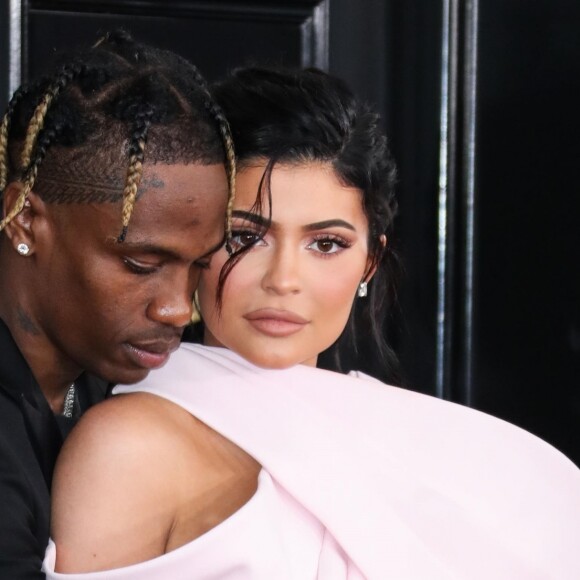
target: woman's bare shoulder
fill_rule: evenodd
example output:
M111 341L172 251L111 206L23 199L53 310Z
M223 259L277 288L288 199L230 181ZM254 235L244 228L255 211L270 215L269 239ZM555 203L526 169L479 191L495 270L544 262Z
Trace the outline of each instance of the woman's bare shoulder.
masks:
M52 534L57 546L59 571L76 572L107 569L143 561L164 553L172 529L179 516L182 503L201 493L207 477L203 468L204 457L199 457L194 444L199 427L193 417L173 403L151 394L137 393L116 396L90 409L81 419L68 438L58 460L53 483L53 507Z
M58 461L53 484L52 536L57 546L57 570L61 572L88 572L125 566L151 559L191 541L228 517L250 499L256 489L259 464L237 446L172 402L147 392L117 395L92 408L83 416L66 441Z
M181 422L192 416L179 406L159 396L144 392L131 393L116 395L92 407L83 415L65 443L65 447L74 447L81 443L94 445L98 447L110 442L117 442L119 435L130 438L123 444L140 444L144 438L149 440L159 436L169 435L173 432L169 427L175 419L181 417Z

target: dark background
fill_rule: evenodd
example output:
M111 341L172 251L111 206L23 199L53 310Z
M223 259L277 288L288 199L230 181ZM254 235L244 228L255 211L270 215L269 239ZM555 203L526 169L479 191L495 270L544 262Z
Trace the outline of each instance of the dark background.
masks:
M580 464L580 175L580 3L576 0L485 0L314 0L310 1L78 0L4 0L0 4L0 105L4 110L16 68L9 63L20 63L22 81L43 71L56 50L93 42L98 32L124 24L137 38L172 49L195 62L210 80L234 66L249 63L316 65L343 77L381 112L399 168L399 214L396 243L405 267L398 312L385 326L403 364L406 387L479 408L515 423L543 437ZM369 355L360 363L364 370L383 375Z

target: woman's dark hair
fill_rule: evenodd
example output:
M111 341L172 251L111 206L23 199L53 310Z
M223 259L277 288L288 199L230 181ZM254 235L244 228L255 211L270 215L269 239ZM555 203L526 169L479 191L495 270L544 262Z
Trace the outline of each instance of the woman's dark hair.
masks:
M225 162L230 184L230 196L226 226L228 234L234 193L235 159L229 127L221 110L211 97L205 81L196 67L174 53L138 43L125 31L117 30L101 38L93 47L70 54L53 74L15 92L0 126L0 196L10 181L21 180L24 186L16 203L0 224L0 231L23 209L27 196L33 188L45 201L55 203L95 203L123 201L119 241L124 240L138 192L144 160L151 163L198 163L207 164Z
M234 71L229 77L212 88L213 95L226 114L234 137L238 167L260 158L268 162L264 178L265 189L269 196L269 176L275 163L291 164L318 161L332 164L336 175L345 185L357 188L362 192L362 203L369 225L369 251L378 270L369 285L368 299L360 300L351 313L346 329L324 358L334 360L333 368L346 371L344 362L357 352L357 345L368 341L369 332L383 362L385 374L391 380L398 379L396 357L385 339L383 326L388 308L395 298L396 257L389 245L383 246L379 238L384 235L389 239L396 208L393 193L396 170L388 149L386 138L378 126L378 116L356 98L343 81L317 69L293 70L247 68ZM220 291L229 271L239 257L234 255L223 270ZM257 206L261 207L262 186L258 194Z

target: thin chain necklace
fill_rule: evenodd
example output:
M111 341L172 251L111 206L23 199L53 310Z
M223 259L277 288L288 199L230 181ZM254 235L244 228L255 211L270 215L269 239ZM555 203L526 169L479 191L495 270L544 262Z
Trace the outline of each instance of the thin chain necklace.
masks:
M74 405L75 397L75 385L76 384L72 383L69 388L65 396L64 402L63 415L68 418L72 418L73 416Z

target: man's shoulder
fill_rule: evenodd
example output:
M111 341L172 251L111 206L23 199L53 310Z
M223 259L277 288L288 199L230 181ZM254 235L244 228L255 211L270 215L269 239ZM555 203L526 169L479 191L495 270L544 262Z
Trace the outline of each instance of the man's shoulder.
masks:
M4 391L0 388L0 487L8 485L21 487L29 490L32 496L48 502L48 491L42 471L38 462L33 442L26 427L25 421L20 408ZM0 503L5 503L5 496L2 489L0 489Z
M12 408L0 393L0 578L36 577L41 578L39 570L49 533L50 501L49 491L27 434L16 407Z
M27 430L21 407L16 399L14 398L13 393L6 390L0 384L0 462L5 462L5 456L14 454L20 456L29 452L33 453L32 445Z

